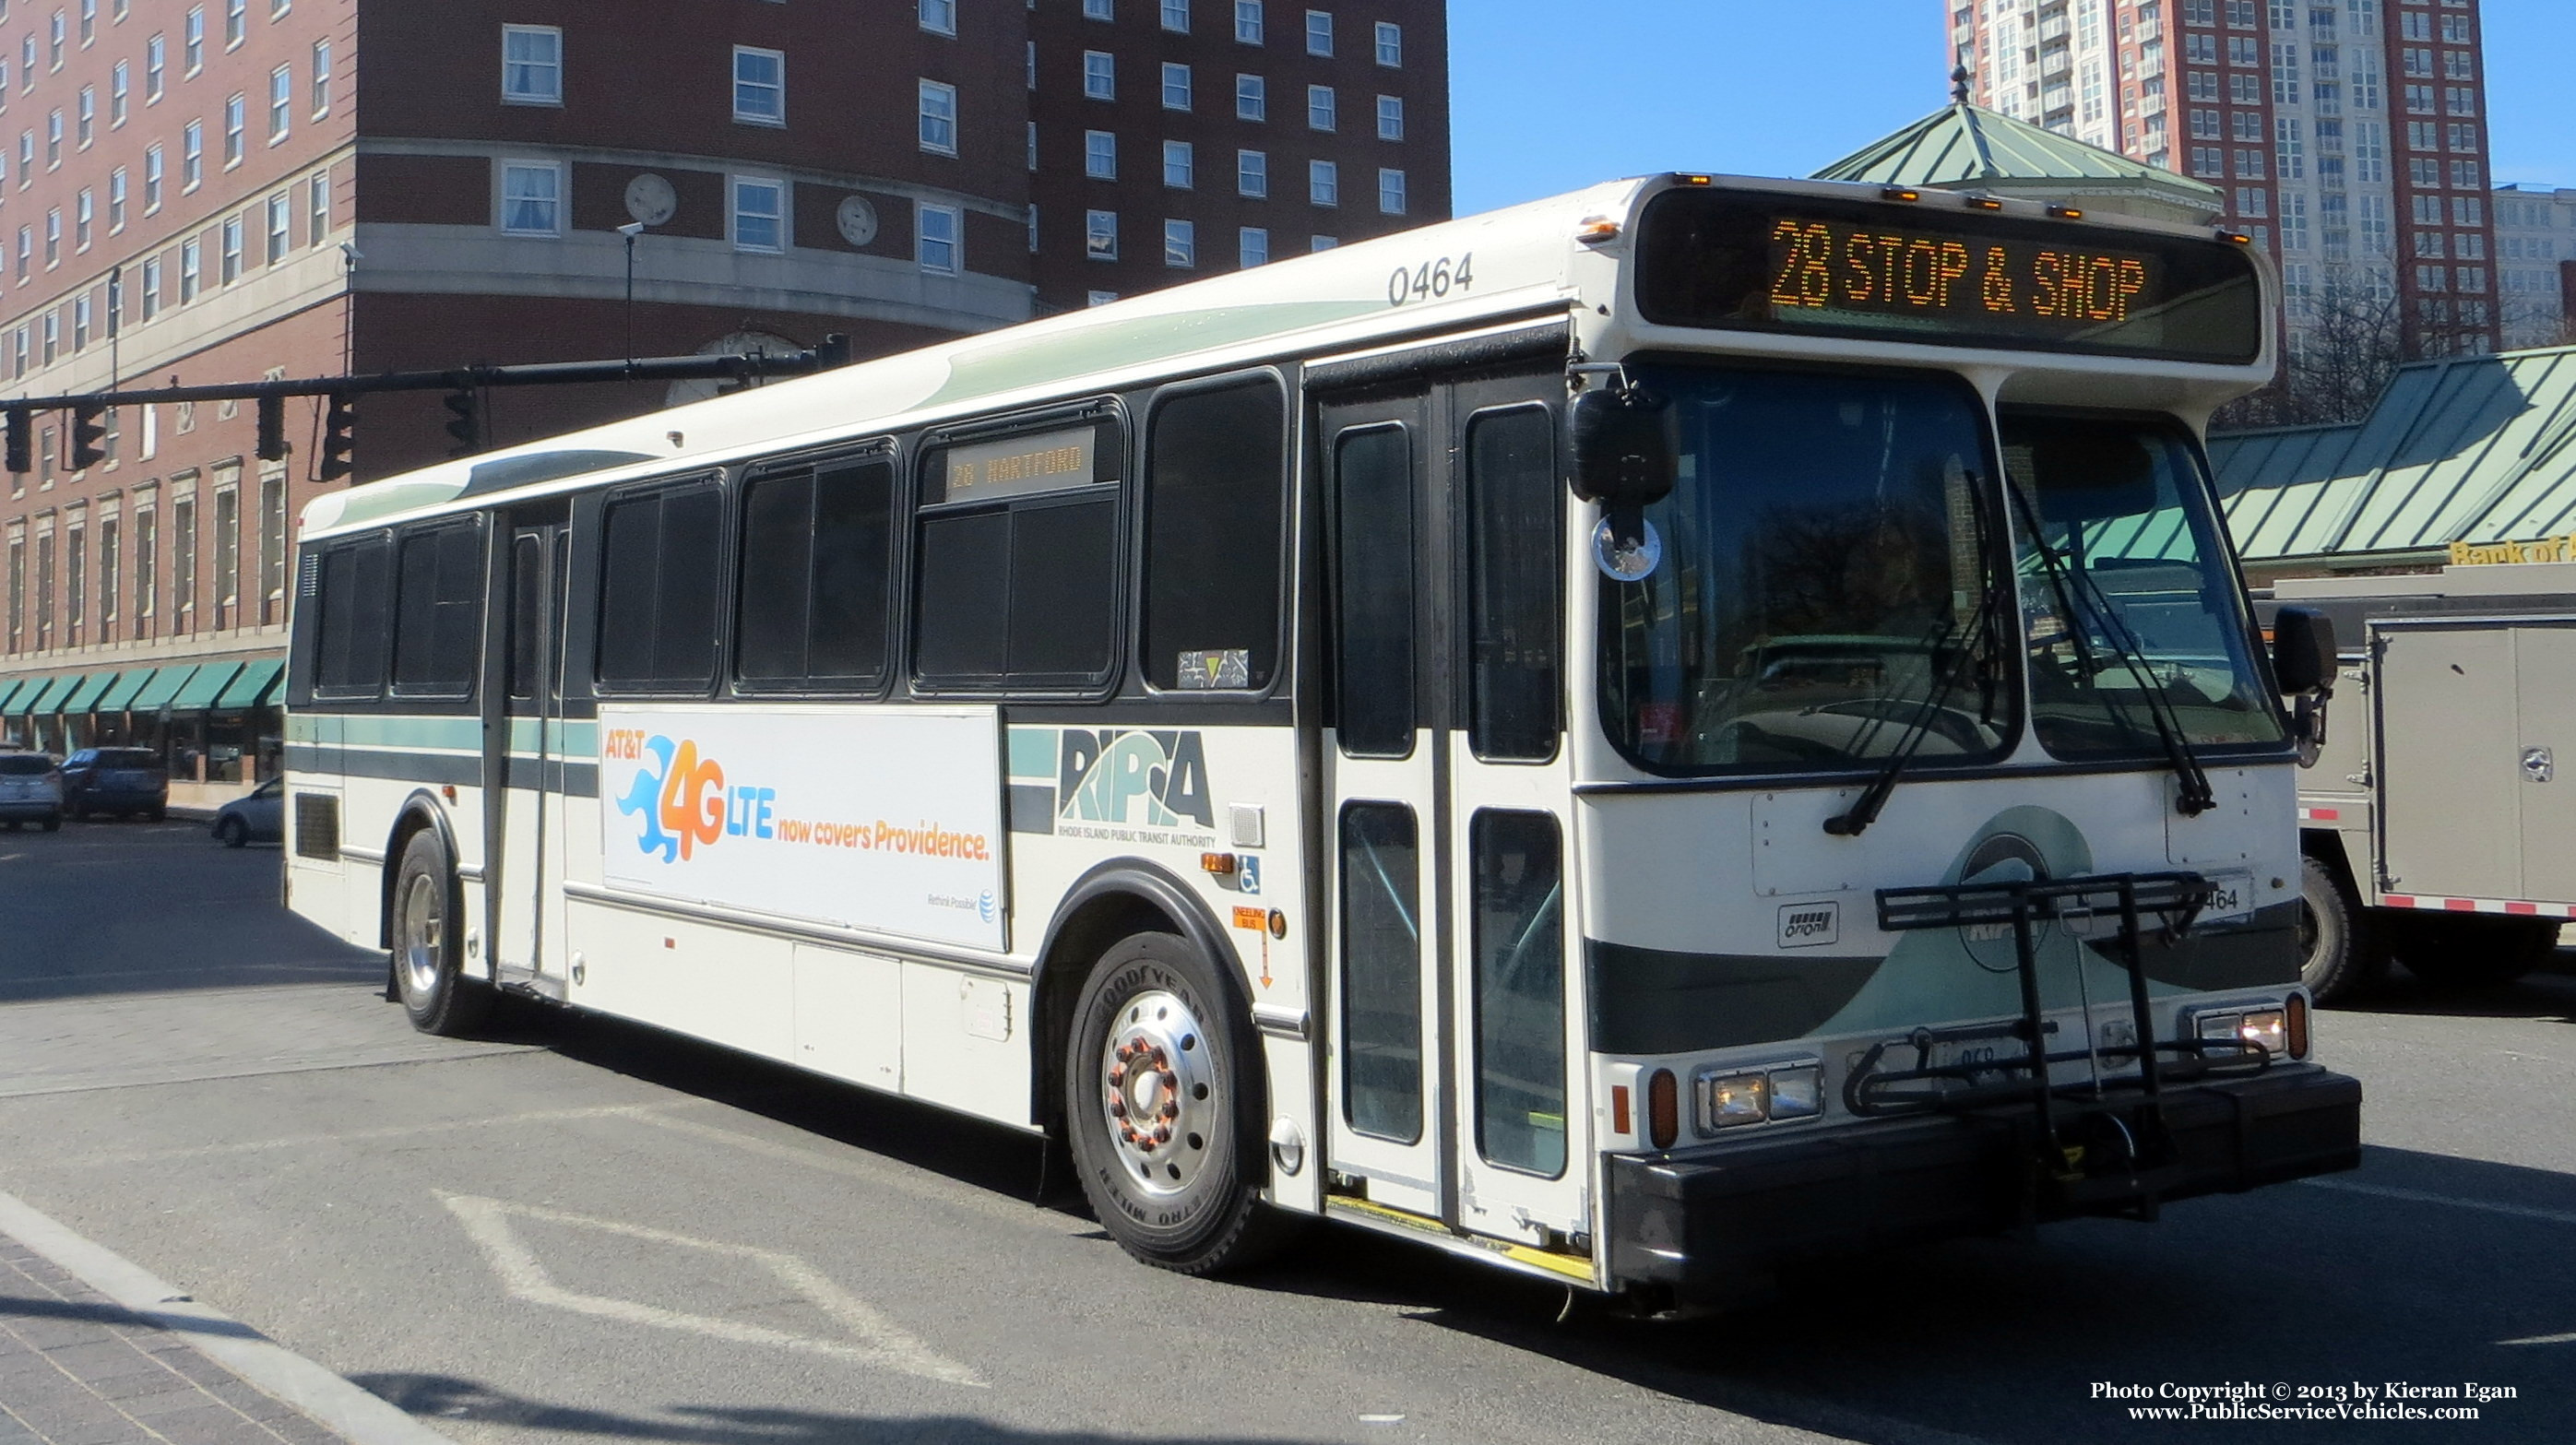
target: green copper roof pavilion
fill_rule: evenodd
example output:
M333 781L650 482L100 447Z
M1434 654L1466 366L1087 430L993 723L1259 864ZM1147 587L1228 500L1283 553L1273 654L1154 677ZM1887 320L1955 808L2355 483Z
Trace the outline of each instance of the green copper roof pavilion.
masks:
M1963 69L1953 73L1955 101L1951 105L1816 172L1816 179L1929 189L1976 191L2075 206L2089 211L2187 223L2214 223L2223 212L2223 196L2215 187L1966 102Z

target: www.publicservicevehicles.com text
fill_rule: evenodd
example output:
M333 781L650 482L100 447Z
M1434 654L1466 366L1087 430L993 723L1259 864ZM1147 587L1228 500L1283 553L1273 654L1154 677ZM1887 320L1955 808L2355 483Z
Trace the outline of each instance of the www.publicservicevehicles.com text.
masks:
M2479 1404L2518 1398L2516 1387L2472 1382L2434 1385L2405 1382L2307 1384L2232 1382L2213 1385L2096 1383L2091 1384L2091 1399L2130 1402L2129 1418L2144 1420L2474 1420L2480 1418Z

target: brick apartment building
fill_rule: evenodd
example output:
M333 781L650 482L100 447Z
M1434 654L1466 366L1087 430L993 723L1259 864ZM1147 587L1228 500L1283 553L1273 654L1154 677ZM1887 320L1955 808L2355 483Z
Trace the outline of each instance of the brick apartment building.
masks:
M24 0L0 7L0 368L11 396L551 360L799 348L839 331L860 357L896 351L1448 215L1446 27L1441 0L681 0ZM316 475L323 403L289 403L290 458L259 462L250 406L137 407L112 417L104 462L71 472L65 415L38 416L33 470L7 476L0 736L57 749L128 739L169 750L180 802L238 792L271 766L295 513L326 486ZM710 388L629 384L485 393L480 414L485 445L510 444L653 409ZM358 483L448 456L447 413L434 393L367 396L355 430Z
M2227 201L2227 223L2259 237L2281 264L2293 357L2309 345L2328 309L2395 300L2408 358L2492 351L2502 340L2479 0L1947 0L1953 45L1973 71L1980 105L2218 186Z

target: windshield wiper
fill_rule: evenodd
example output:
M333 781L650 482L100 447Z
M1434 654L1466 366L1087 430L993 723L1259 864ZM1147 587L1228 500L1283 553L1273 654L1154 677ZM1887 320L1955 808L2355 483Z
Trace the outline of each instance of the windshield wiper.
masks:
M2195 817L2215 805L2214 791L2162 689L2152 677L2153 665L2140 640L2130 631L2087 571L2068 568L2065 556L2049 545L2028 500L2017 486L2008 486L2017 512L2043 565L2082 667L2089 679L2105 669L2091 660L2084 639L2084 613L2097 625L2116 657L2138 687L2146 712L2178 783L2177 812ZM2106 709L2117 708L2107 694L2103 695Z
M1824 821L1824 831L1835 836L1858 836L1874 822L1947 701L1971 666L1989 671L2001 655L2000 623L2003 576L1994 564L1992 534L1983 482L1972 472L1964 478L1970 501L1978 554L1985 578L1977 607L1964 629L1943 632L1935 644L1973 639L1948 666L1879 769L1847 810ZM1980 717L1990 722L1996 688L1990 674L1984 685Z

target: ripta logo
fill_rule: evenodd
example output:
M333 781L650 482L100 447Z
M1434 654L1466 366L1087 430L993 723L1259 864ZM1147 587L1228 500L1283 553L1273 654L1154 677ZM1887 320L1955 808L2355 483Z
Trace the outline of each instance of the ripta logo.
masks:
M1061 732L1058 786L1058 816L1062 819L1173 828L1189 821L1202 829L1214 827L1200 732L1194 731L1143 731L1066 729Z
M713 846L727 836L773 837L775 789L726 785L724 768L711 756L702 755L693 739L675 742L664 736L639 737L630 730L620 730L608 749L610 757L651 757L653 762L639 766L627 794L615 803L620 812L636 817L640 823L639 851L659 854L665 863L689 860L698 848Z

